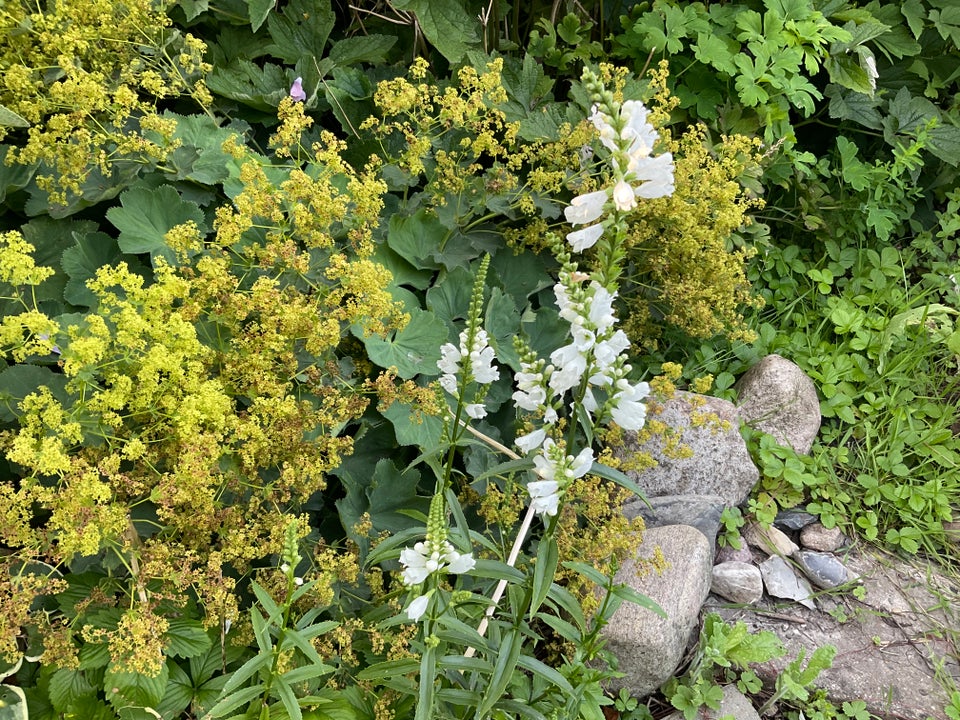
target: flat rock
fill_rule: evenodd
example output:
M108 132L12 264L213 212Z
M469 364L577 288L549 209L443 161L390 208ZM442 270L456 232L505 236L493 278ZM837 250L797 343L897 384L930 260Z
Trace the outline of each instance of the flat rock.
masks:
M764 585L760 570L754 565L741 562L733 561L714 565L712 572L711 592L735 603L746 604L752 604L757 602L763 597Z
M839 707L843 701L863 700L871 714L896 720L948 720L943 710L949 698L937 673L960 683L960 668L951 634L942 628L960 628L960 589L951 578L916 558L906 561L871 550L869 554L859 550L849 552L843 559L849 570L857 575L867 593L862 602L848 594L832 594L835 606L830 614L795 605L786 606L765 599L755 608L732 608L710 598L704 611L717 612L728 622L744 621L752 632L767 630L776 633L787 649L786 656L753 668L766 683L773 683L786 666L803 649L808 655L819 646L834 645L838 650L833 667L823 672L816 684L825 690L831 702Z
M623 603L602 631L607 643L606 648L616 656L620 671L626 675L609 683L614 694L624 687L635 696L640 697L650 694L674 674L681 662L692 633L698 628L699 612L710 590L713 547L699 530L684 524L646 529L638 557L651 557L658 545L668 566L660 573L654 571L639 575L636 561L626 561L615 576L615 582L625 584L655 601L666 612L666 619L647 609L628 602Z
M774 525L781 529L798 531L816 521L816 516L801 510L792 509L788 510L783 510L778 513L774 521Z
M633 520L637 515L642 516L647 528L671 525L688 525L699 529L711 544L715 541L721 522L721 515L726 505L724 498L713 495L664 495L648 499L649 505L639 498L631 498L623 505L623 514Z
M822 589L831 589L847 583L850 579L847 569L839 559L832 554L807 550L802 550L794 554L794 559L808 579L816 586Z
M800 549L785 533L773 526L765 527L757 523L751 523L744 527L743 535L749 544L762 550L768 554L775 554L788 557Z
M820 427L821 419L819 400L814 383L796 364L778 355L773 354L765 357L743 375L734 386L738 393L738 409L744 422L775 437L782 444L793 448L797 453L805 454L809 453Z
M736 407L726 400L685 392L677 392L673 398L661 404L648 403L648 423L639 439L637 433L627 433L625 446L615 451L620 458L630 458L639 451L647 453L657 462L657 466L640 472L631 471L626 473L639 484L648 498L667 495L720 496L729 507L739 505L745 501L759 477L739 430L740 420ZM646 433L659 423L667 428L666 433ZM679 453L680 449L689 449L690 453Z
M806 579L796 574L790 565L780 555L773 555L762 563L759 567L767 593L776 598L794 600L811 609L815 608L812 598L813 591Z

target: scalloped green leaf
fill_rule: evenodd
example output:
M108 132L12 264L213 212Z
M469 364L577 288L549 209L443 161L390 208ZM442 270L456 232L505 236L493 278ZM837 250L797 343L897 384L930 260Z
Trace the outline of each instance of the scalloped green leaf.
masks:
M440 357L439 347L448 339L448 330L444 322L432 313L421 310L414 310L407 325L401 330L392 332L385 338L374 335L364 338L360 329L355 332L362 339L371 361L383 368L395 367L400 378L409 379L417 375L434 376L440 374L436 364Z
M160 256L172 264L176 262L176 254L168 245L164 236L170 229L192 220L202 230L205 226L203 213L196 204L182 199L176 189L170 186L163 186L155 189L131 188L120 195L121 207L114 207L107 211L106 217L120 232L117 242L120 249L127 254L150 254L152 258Z

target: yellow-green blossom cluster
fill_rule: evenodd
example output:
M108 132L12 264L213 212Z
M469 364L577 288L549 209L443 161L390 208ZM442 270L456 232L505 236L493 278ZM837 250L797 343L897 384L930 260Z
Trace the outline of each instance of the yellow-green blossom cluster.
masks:
M139 163L161 162L176 145L171 139L177 125L156 112L157 101L186 94L205 106L213 100L202 80L211 67L202 59L207 47L200 39L171 29L164 4L148 0L129 0L121 4L108 0L67 0L43 5L13 0L0 9L0 104L20 116L30 126L24 135L14 134L15 145L6 161L41 165L36 184L50 193L52 201L65 203L69 194L79 194L90 173L100 172L108 178L116 161L127 160ZM0 140L9 134L10 128L0 127Z
M135 611L98 642L108 642L116 666L153 673L160 648L140 641L144 635L163 636L147 600L181 597L189 588L205 607L209 626L238 618L233 582L257 559L281 549L288 516L326 485L326 477L352 450L353 439L340 431L365 412L373 388L389 395L391 383L367 384L362 376L343 375L339 360L355 346L350 330L386 334L404 320L387 288L392 275L370 258L385 187L371 167L357 173L339 157L344 146L329 133L310 146L308 161L270 170L254 155L243 153L242 189L217 213L216 236L205 239L198 225L186 223L166 233L182 265L170 266L157 256L149 281L123 263L100 268L86 286L96 298L96 311L58 324L39 311L30 290L51 273L34 265L29 244L17 233L5 233L0 244L0 282L25 310L3 324L2 348L16 360L35 352L49 356L57 344L56 364L66 384L55 392L41 386L18 405L18 428L0 434L0 451L26 471L18 486L3 485L0 544L54 563L105 552L117 553L131 571L131 595L140 599ZM324 598L334 580L352 574L344 557L327 554L318 557L317 576L325 579ZM150 532L133 516L132 507L149 505L153 518Z

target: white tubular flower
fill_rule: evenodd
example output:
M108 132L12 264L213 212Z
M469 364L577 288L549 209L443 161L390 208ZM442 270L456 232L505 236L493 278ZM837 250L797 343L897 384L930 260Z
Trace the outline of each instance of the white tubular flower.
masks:
M574 252L580 252L594 246L602 235L604 229L602 224L596 224L566 234L566 238Z
M531 506L536 514L553 516L557 514L560 496L558 483L554 481L535 481L528 483L527 488L531 498Z
M458 574L467 572L474 567L475 561L472 557L472 553L461 554L448 542L437 543L429 541L418 542L411 548L404 548L401 552L400 561L403 566L402 579L405 585L411 587L421 584L432 574L444 572Z
M631 160L635 158L641 158L649 156L658 137L658 133L647 120L648 110L641 101L629 100L624 102L621 108L621 115L625 120L625 125L620 137L629 142L626 151Z
M462 554L457 552L450 543L446 543L446 547L445 558L448 564L445 571L454 574L464 574L475 568L476 562L471 553Z
M429 598L429 594L424 594L414 599L409 605L406 610L408 616L411 621L417 622L427 609Z
M576 478L580 478L588 472L592 466L594 457L592 448L586 447L575 457L567 456L564 471L564 475L568 481Z
M613 189L612 195L615 207L621 212L625 212L634 209L637 204L634 190L625 179L621 179L616 184Z
M587 368L587 358L575 344L570 344L554 351L551 355L550 360L556 367L550 378L549 386L557 395L561 395L578 384Z
M456 375L460 369L459 363L462 357L461 351L456 346L451 343L446 343L440 347L441 358L437 361L437 365L441 372L447 374Z
M664 153L658 156L645 158L631 174L636 179L642 182L633 188L636 197L651 199L671 195L674 191L674 165L671 153Z
M649 385L644 381L632 386L624 377L615 383L618 390L613 399L613 405L611 409L611 417L616 424L625 430L639 431L645 425L646 407L642 401L649 395Z
M534 471L540 480L529 482L527 488L531 498L531 506L537 514L555 515L558 510L559 500L569 483L587 473L593 465L593 452L591 448L585 448L575 457L564 454L563 447L555 443L551 438L547 438L543 443L540 453L534 457Z
M564 214L567 222L574 226L591 224L601 217L609 195L605 189L577 196L571 201L571 205L564 209Z
M546 431L544 427L527 434L516 438L514 442L524 455L528 454L533 450L541 446L546 437Z
M589 118L598 131L601 142L606 148L612 151L617 150L616 137L616 132L609 121L609 116L599 110L598 106L594 104L591 114Z
M485 405L481 403L472 403L464 406L464 410L468 416L474 419L481 419L487 416L487 411Z
M471 362L470 368L474 381L481 384L489 384L499 379L499 370L494 366L495 354L494 349L489 346L489 336L483 328L477 330L472 346L469 351ZM464 348L467 339L465 330L461 335L461 347Z

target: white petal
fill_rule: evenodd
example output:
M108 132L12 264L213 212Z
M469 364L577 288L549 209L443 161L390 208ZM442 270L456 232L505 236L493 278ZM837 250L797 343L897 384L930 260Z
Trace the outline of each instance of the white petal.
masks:
M481 419L487 416L487 410L484 404L478 403L474 404L469 404L465 405L464 409L468 416L474 419Z
M468 572L474 568L476 564L476 562L472 556L472 553L467 553L465 554L457 554L456 558L450 561L449 566L446 568L447 572L455 574L460 574Z
M568 233L566 237L574 252L581 252L595 245L603 233L603 224L596 224L579 230Z
M637 204L633 189L625 180L621 179L616 184L613 190L613 199L615 207L620 211L624 212L634 209Z
M525 454L527 454L541 445L546 437L546 432L545 428L541 428L523 436L517 437L515 441L516 446Z
M424 613L426 611L429 599L429 595L420 595L411 602L406 611L408 616L411 621L416 622Z
M592 223L602 215L607 198L607 190L600 190L575 197L564 211L565 218L571 225L584 225Z

